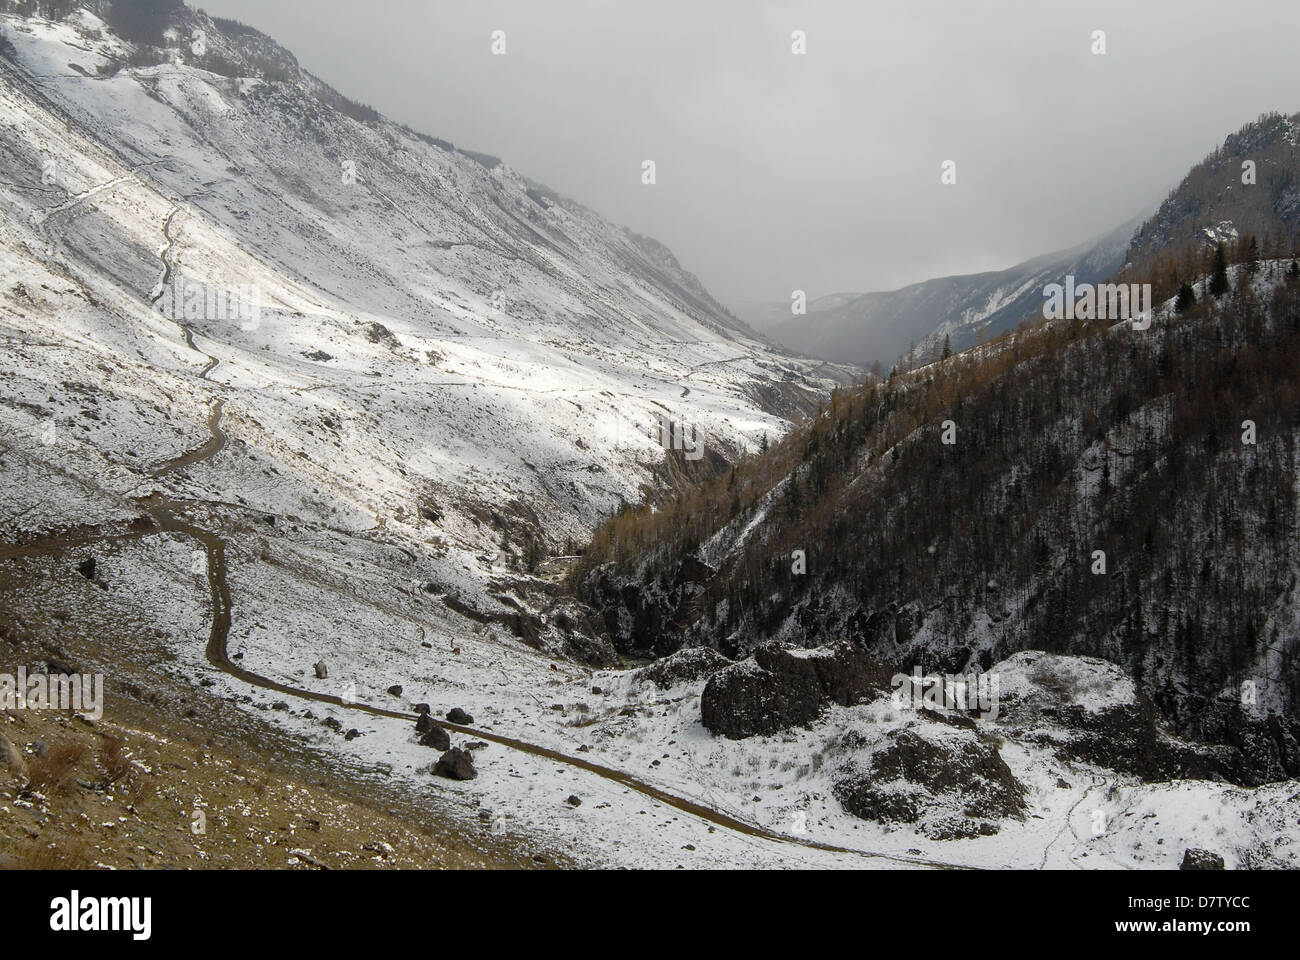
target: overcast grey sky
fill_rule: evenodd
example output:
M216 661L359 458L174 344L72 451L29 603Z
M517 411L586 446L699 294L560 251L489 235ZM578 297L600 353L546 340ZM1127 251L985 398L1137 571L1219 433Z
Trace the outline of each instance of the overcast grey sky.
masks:
M501 157L518 171L666 244L720 299L787 299L794 288L811 295L892 288L934 276L998 268L1088 239L1158 202L1194 163L1261 111L1300 111L1300 3L1295 0L893 0L193 0L210 13L239 19L272 35L340 91L424 132ZM641 162L656 161L658 185L641 185ZM491 32L506 31L507 55L491 55ZM956 162L957 184L940 184L941 163ZM807 54L791 53L793 30L806 31ZM1092 54L1093 30L1106 31L1106 55Z

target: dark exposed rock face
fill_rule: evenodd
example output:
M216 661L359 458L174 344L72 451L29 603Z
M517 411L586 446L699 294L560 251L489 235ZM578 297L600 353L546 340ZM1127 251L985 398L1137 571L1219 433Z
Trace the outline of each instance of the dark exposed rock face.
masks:
M702 722L709 731L734 739L773 733L813 721L829 701L847 706L888 689L890 674L880 662L863 652L843 644L832 649L787 650L773 644L757 648L753 657L715 673L706 684L701 701Z
M710 676L731 665L733 661L709 647L688 647L677 652L635 672L635 676L638 681L651 683L661 689L666 689L681 683L689 683Z
M589 573L582 586L581 596L602 615L607 633L618 650L639 656L662 657L675 652L683 645L685 631L693 618L692 602L703 593L703 587L714 575L712 568L693 557L686 557L677 566L676 572L647 584L619 575L610 564Z
M1187 848L1180 866L1179 870L1225 870L1225 865L1223 857L1206 850L1197 848Z
M446 751L432 767L431 771L434 775L461 781L473 779L477 776L473 763L472 756L467 750L459 748L451 748Z
M1067 732L1067 737L1056 746L1060 758L1095 763L1118 772L1135 774L1148 782L1186 778L1242 780L1243 772L1237 759L1223 749L1186 743L1171 737L1163 729L1163 721L1151 702L1140 696L1135 703L1091 715L1078 706L1068 706L1056 711L1056 720Z
M463 616L482 624L498 623L510 630L513 635L529 646L549 654L561 656L598 669L618 665L618 655L600 621L589 607L571 597L560 597L552 601L540 615L524 609L516 599L506 594L496 594L493 598L509 609L505 612L484 613L458 597L449 594L441 599L445 605Z
M1271 714L1262 717L1250 711L1237 700L1221 697L1208 701L1184 700L1162 695L1157 704L1174 729L1193 740L1225 745L1236 754L1227 776L1235 782L1250 786L1300 777L1300 725L1294 718Z
M452 708L447 714L446 718L449 722L460 725L471 725L474 718L461 708Z
M617 665L618 655L600 620L589 607L570 597L560 597L545 610L544 620L561 639L563 656L591 667L602 668Z
M873 821L915 823L933 811L941 814L927 824L926 832L935 839L951 839L997 833L997 826L987 821L1021 815L1025 808L1023 789L993 744L973 734L932 739L907 729L891 732L889 744L875 751L864 766L850 765L832 790L849 814Z

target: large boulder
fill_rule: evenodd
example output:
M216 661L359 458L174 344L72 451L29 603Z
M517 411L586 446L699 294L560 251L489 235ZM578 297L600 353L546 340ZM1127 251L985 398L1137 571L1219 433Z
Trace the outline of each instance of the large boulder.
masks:
M447 721L455 724L465 726L473 724L473 717L461 708L457 707L450 710L446 715Z
M469 780L476 777L472 756L467 750L459 748L450 748L433 765L431 771L434 775L461 781Z
M421 735L418 742L424 746L444 751L450 749L451 745L450 735L441 726L433 725Z
M714 673L705 686L701 700L702 723L709 731L733 739L769 734L814 721L828 702L848 706L888 689L891 674L879 661L862 651L844 644L831 648L785 649L773 643L758 648L752 657Z

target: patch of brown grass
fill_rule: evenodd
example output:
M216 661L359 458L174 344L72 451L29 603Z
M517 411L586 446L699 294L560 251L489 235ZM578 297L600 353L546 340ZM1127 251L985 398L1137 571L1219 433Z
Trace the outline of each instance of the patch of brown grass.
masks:
M86 870L94 867L95 859L88 845L80 839L65 834L56 842L33 840L19 844L0 855L0 870Z
M103 738L100 745L98 761L104 773L106 786L111 786L131 776L135 768L123 749L122 741L117 737L109 735Z
M73 772L76 767L87 755L87 748L81 743L71 742L49 747L40 755L33 755L27 759L28 775L28 789L50 796L66 793L69 789L73 779Z

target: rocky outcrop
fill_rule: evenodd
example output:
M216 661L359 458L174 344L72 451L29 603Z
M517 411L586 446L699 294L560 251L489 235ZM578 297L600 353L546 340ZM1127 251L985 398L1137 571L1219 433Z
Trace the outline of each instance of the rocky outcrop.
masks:
M675 571L646 583L619 574L610 563L588 573L579 593L602 617L606 631L617 650L637 656L663 657L680 649L685 641L685 631L694 618L694 601L703 593L704 585L713 578L715 570L693 557L686 557L677 564Z
M678 651L648 666L635 671L633 675L638 682L648 682L662 690L684 683L690 683L709 677L732 664L731 660L711 648L705 647L690 647Z
M847 706L888 689L890 674L882 664L864 652L845 645L810 650L782 648L772 643L756 650L752 658L736 663L714 674L704 688L701 703L702 722L709 731L735 740L761 734L771 734L815 720L825 705L832 702Z
M1150 782L1183 779L1225 780L1246 786L1264 783L1279 769L1273 765L1274 755L1262 747L1254 755L1229 744L1210 745L1185 741L1168 732L1166 718L1123 669L1099 658L1049 654L1038 651L1024 651L992 667L989 674L1000 678L999 716L996 722L1012 736L1028 736L1053 746L1060 759L1093 763L1114 771L1132 774Z
M996 746L973 731L950 727L936 734L937 727L928 725L921 728L890 731L884 744L875 746L866 760L847 763L833 786L834 795L848 812L863 819L884 823L922 824L923 831L933 839L955 839L997 833L997 819L1022 815L1025 809L1025 790L1002 758Z
M507 593L493 593L492 598L508 609L504 612L485 613L456 596L449 594L441 599L448 608L478 623L502 625L525 644L550 655L563 657L596 668L615 666L618 662L618 655L610 639L589 607L572 597L560 597L554 600L539 614L526 609L518 600Z
M1243 704L1239 698L1222 696L1208 701L1157 694L1154 701L1175 731L1192 740L1224 745L1232 750L1235 757L1230 778L1247 786L1300 778L1300 724L1294 718L1273 714L1261 715Z
M446 716L447 721L455 724L465 726L473 724L473 717L460 707L450 709Z
M1187 848L1179 868L1181 870L1225 870L1225 865L1223 857L1206 850L1197 848Z
M594 668L602 668L618 665L618 654L600 620L588 606L571 597L559 597L544 611L543 619L557 636L561 645L561 652L566 658Z

